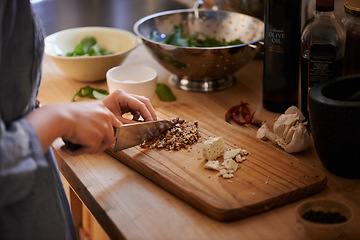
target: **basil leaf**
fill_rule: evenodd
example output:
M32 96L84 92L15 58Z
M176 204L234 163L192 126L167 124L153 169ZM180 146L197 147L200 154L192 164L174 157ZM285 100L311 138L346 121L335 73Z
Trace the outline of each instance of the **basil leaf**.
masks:
M107 55L112 54L112 52L106 49L100 48L100 51L101 55Z
M80 56L84 55L86 51L85 51L83 46L80 42L80 44L77 44L75 47L73 54L75 56Z
M172 33L165 39L164 43L176 46L191 47L218 47L236 45L244 43L239 39L236 39L232 41L227 42L225 39L219 40L206 34L197 32L198 33L191 34L187 34L183 32L183 29L182 24L178 24L180 25L174 25ZM156 41L153 31L150 35L151 39L155 41Z
M163 101L175 101L176 99L175 95L174 95L169 87L165 84L159 83L156 87L156 93L160 100Z
M101 48L97 43L97 42L96 38L90 35L88 35L82 39L80 43L76 45L73 52L67 52L65 56L68 57L88 56L99 56L112 54L112 52L108 50L104 49Z
M92 93L94 97L95 98L100 100L104 98L108 95L108 94L107 90L106 93L105 93L99 90L102 90L100 89L96 89L98 90L93 90Z
M105 96L109 95L109 92L106 90L93 88L89 86L85 86L85 87L80 88L75 94L72 99L72 102L74 102L76 101L76 97L86 97L94 99L98 99L100 100L104 98Z
M98 56L103 54L100 52L100 48L98 44L95 44L93 45L89 48L87 53L91 56Z
M96 38L90 35L89 35L85 37L84 37L81 42L81 43L83 46L84 52L88 52L88 51L91 47L97 43L96 39L94 39Z

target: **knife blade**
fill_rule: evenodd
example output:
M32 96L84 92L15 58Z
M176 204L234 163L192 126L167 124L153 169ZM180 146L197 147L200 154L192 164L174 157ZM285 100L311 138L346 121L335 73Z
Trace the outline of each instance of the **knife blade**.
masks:
M165 120L160 120L158 121L144 122L128 124L124 125L120 128L116 128L115 136L116 140L113 152L116 152L138 145L144 142L144 141L148 141L157 137L164 133L169 129L173 127L173 123L169 121Z
M144 142L144 141L148 141L157 137L164 133L169 129L173 127L173 123L169 121L165 120L157 120L159 121L146 122L142 122L123 125L122 127L118 128L114 128L114 132L116 140L113 152L115 152L129 148L140 144ZM82 145L72 143L69 141L63 139L66 146L68 148L72 151L79 149Z

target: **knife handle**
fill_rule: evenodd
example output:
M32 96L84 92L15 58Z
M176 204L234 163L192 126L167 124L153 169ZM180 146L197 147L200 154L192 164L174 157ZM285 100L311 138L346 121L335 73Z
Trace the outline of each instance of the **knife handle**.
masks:
M65 140L63 139L64 142L66 147L70 150L73 151L77 150L82 147L81 146L80 144L75 144L67 140ZM116 133L116 129L117 128L113 127L114 132L114 136Z
M63 139L64 142L66 147L71 151L75 151L79 149L80 147L81 149L81 145L79 144L75 144L69 141Z

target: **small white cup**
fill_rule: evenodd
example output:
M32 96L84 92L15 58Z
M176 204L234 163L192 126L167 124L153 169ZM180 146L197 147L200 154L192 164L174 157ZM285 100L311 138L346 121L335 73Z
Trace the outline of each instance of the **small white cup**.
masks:
M153 69L147 66L133 65L129 65L127 66L119 66L112 68L108 70L106 76L108 88L111 93L119 89L123 90L127 93L143 96L151 100L153 97L155 92L157 81L157 72Z

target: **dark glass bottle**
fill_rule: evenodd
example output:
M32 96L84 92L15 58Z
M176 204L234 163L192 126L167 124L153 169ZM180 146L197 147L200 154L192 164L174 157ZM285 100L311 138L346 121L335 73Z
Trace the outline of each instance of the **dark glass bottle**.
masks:
M301 0L266 0L265 9L265 45L264 58L263 81L263 106L267 109L274 112L283 112L289 107L293 105L298 106L299 82L299 52L300 44L301 22Z
M358 59L360 55L360 1L356 0L347 0L344 4L346 15L343 22L347 33L346 38L346 43L344 59L343 71L343 75L347 75L360 74L360 65Z
M340 20L344 18L346 14L345 15L344 6L345 0L334 0L334 13L336 18L340 19ZM304 12L305 10L305 22L309 19L315 15L316 11L316 0L309 0L305 7ZM358 0L354 0L356 1Z
M309 19L304 25L301 36L301 109L304 116L309 120L308 107L308 93L311 87L322 82L331 80L342 75L342 70L345 47L346 33L344 26L334 15L334 0L316 0L316 11L315 16Z

